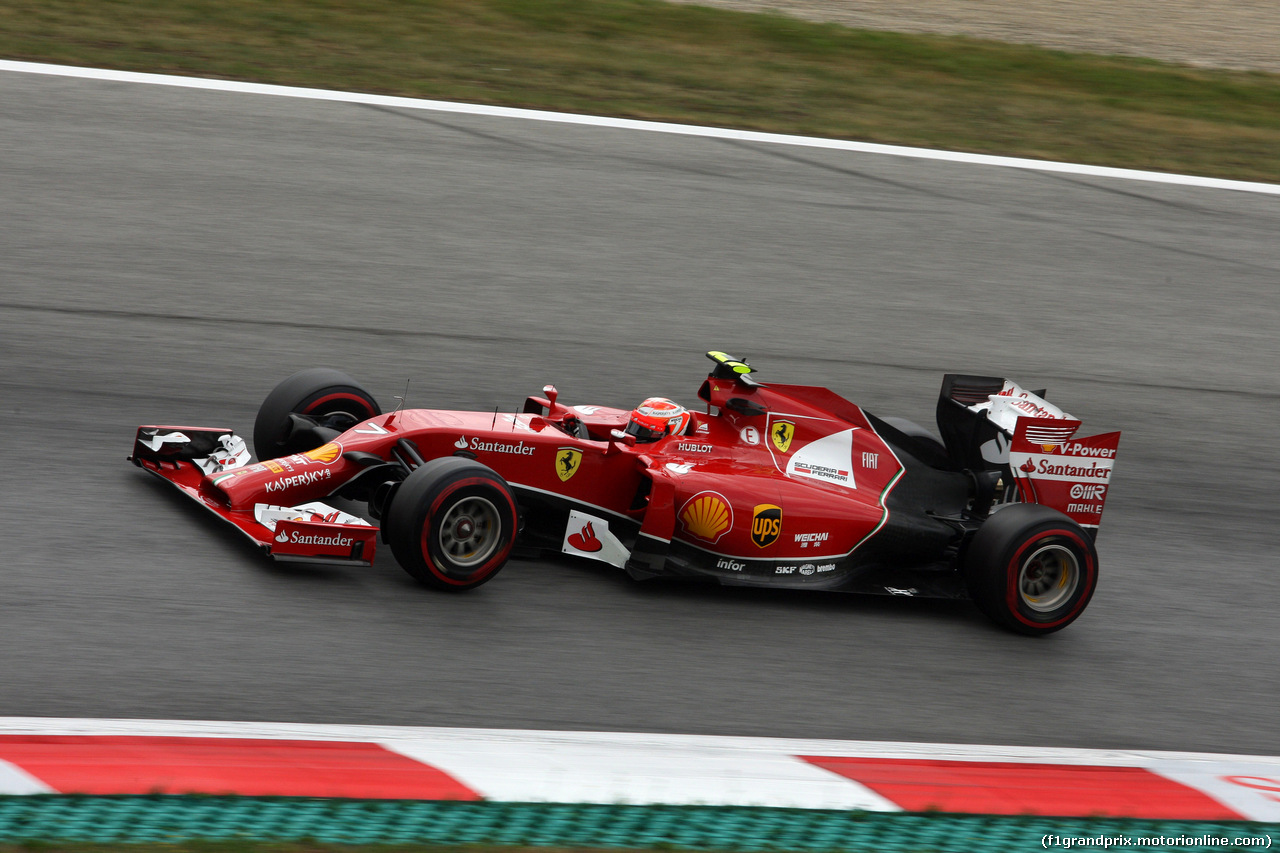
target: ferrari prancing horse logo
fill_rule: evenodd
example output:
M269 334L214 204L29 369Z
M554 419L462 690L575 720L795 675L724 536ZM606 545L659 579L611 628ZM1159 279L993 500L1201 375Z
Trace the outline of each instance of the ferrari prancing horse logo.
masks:
M572 447L560 447L556 455L556 473L561 481L566 481L573 477L580 466L583 451Z
M770 428L770 434L772 442L779 452L786 453L788 450L794 435L795 427L794 423L786 421L775 421Z

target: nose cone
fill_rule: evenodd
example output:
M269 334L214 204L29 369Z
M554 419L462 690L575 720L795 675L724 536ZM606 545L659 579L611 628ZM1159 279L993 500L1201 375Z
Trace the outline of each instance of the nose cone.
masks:
M331 442L313 450L226 471L205 477L200 488L202 494L233 510L251 510L258 503L291 506L328 495L350 475L353 464L343 459L341 444Z

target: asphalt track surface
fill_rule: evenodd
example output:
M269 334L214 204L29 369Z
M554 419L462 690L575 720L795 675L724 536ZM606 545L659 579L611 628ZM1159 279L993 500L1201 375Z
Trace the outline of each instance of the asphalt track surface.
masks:
M0 715L174 718L636 731L1280 753L1280 591L1275 530L1280 404L1280 201L1272 196L513 120L3 73L0 77L0 523L7 552L0 573ZM652 393L692 402L711 347L748 356L767 380L826 384L877 413L930 421L941 372L955 370L1011 375L1086 420L1086 431L1125 430L1101 538L1102 582L1090 609L1072 628L1038 641L1000 632L965 603L633 583L611 568L556 559L513 562L494 582L468 595L443 595L415 586L384 549L371 569L275 566L202 511L124 461L137 423L168 422L251 428L257 404L279 378L314 364L344 367L390 404L409 378L410 406L508 409L550 380L568 401L628 405Z

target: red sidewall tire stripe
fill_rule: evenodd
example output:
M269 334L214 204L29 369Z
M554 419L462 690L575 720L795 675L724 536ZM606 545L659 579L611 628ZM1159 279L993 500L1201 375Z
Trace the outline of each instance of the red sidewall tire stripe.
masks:
M1066 624L1075 618L1091 598L1091 591L1096 581L1096 565L1089 545L1073 531L1065 529L1051 529L1037 534L1018 549L1007 564L1007 577L1006 600L1009 613L1022 624L1039 629L1049 629ZM1063 616L1051 622L1043 622L1029 619L1022 614L1018 583L1022 557L1027 551L1050 537L1064 537L1075 544L1083 557L1082 576L1080 583L1081 591L1075 605Z
M357 403L364 412L368 413L364 419L373 416L373 411L370 407L369 401L363 397L358 395L344 392L339 392L326 395L306 404L301 414L309 414L325 404L334 401L349 401Z
M431 554L431 546L433 521L444 502L461 489L478 485L488 487L503 499L513 527L517 516L515 504L508 491L499 487L492 480L481 477L470 477L448 484L432 502L427 518L429 522L423 526L420 543L424 564L431 574L442 582L456 586L466 586L473 585L494 572L505 563L514 545L514 534L508 537L505 546L498 551L485 563L464 580L453 579L441 572Z

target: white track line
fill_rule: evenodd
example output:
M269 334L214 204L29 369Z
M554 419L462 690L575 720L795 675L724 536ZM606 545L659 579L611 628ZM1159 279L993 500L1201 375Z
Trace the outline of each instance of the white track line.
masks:
M956 744L645 733L569 731L218 721L20 717L0 717L0 735L140 736L275 739L326 741L439 741L446 744L463 741L486 746L537 743L553 748L561 746L620 746L649 749L724 750L812 755L972 761L1041 762L1101 766L1143 766L1151 760L1203 762L1233 761L1267 766L1280 773L1280 756L1225 754L1193 752Z
M846 151L960 163L1238 191L1280 195L1280 184L1273 184L1008 157L750 131L460 103L296 87L0 60L0 71L169 86L226 92L298 98L571 124Z

